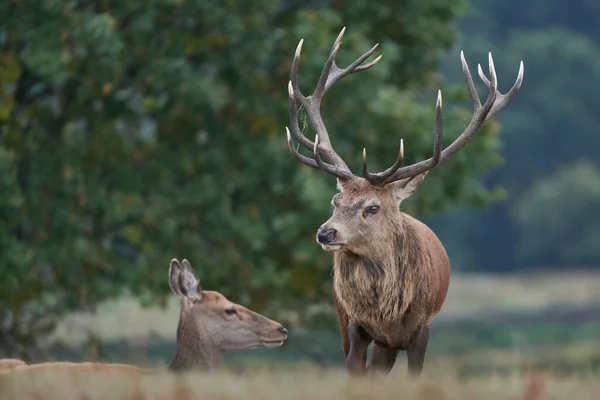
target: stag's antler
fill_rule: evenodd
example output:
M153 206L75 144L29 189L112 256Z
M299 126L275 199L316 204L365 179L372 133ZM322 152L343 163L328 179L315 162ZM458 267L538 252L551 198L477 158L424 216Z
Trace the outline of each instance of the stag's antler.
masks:
M337 177L342 180L348 180L354 177L344 161L332 148L328 133L320 113L321 100L328 89L339 80L352 73L365 70L376 64L381 59L381 55L368 64L361 65L366 59L372 55L378 46L378 43L343 70L335 64L335 58L340 47L345 28L343 28L334 43L327 61L322 71L318 82L312 95L307 98L300 92L297 79L299 58L303 42L303 39L298 44L293 61L290 74L290 80L288 86L290 110L291 136L290 131L286 126L287 139L290 151L299 161L316 169L320 169ZM311 141L302 134L298 125L297 110L298 103L305 111L311 124L316 132L315 142ZM299 153L292 141L292 137L309 150L313 151L314 160ZM325 160L321 159L321 154Z
M461 61L463 71L466 81L470 99L473 105L473 116L468 126L454 142L442 151L443 126L442 99L441 91L438 91L436 106L436 121L433 154L431 158L406 167L400 168L401 155L393 166L379 173L368 173L366 167L366 152L363 150L363 177L374 184L384 185L391 182L417 175L445 162L464 147L471 138L480 130L484 123L505 106L516 94L522 85L524 69L523 62L521 61L518 75L515 83L511 89L504 95L497 90L497 79L492 54L489 52L489 68L490 80L486 77L480 65L478 65L479 76L488 88L488 97L482 106L473 82L469 68L462 51L461 52Z
M306 165L323 170L343 180L349 180L355 177L342 159L333 149L326 129L320 113L320 103L324 94L333 84L349 74L370 68L380 60L381 56L366 65L360 65L376 50L377 44L345 69L339 69L335 64L335 57L341 44L344 28L336 40L312 96L305 97L300 93L297 82L298 60L303 41L301 40L297 48L291 70L289 87L290 107L290 117L292 133L286 128L289 148L293 155ZM363 149L363 161L362 174L364 178L374 185L383 185L420 174L446 161L463 148L472 137L480 130L484 123L505 106L516 94L522 85L524 69L522 60L515 84L505 95L497 91L497 78L491 53L489 53L489 69L490 79L486 78L480 64L478 70L481 79L488 88L488 94L485 104L481 104L472 79L470 71L462 51L461 52L461 61L470 99L473 105L473 116L468 126L454 142L442 151L443 141L443 119L441 91L438 91L436 106L436 118L433 154L431 158L402 168L403 156L403 140L400 141L400 150L397 160L390 168L378 173L367 172L366 149ZM317 134L314 143L301 134L298 124L296 102L305 108L310 121ZM299 153L292 143L292 135L300 144L313 151L314 160ZM322 161L321 154L329 163Z

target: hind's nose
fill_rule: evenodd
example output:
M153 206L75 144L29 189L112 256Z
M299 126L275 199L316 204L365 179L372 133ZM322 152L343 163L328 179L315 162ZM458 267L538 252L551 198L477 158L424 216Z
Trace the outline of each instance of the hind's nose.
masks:
M282 327L278 329L280 330L279 331L283 334L287 336L288 334L288 330L286 328Z

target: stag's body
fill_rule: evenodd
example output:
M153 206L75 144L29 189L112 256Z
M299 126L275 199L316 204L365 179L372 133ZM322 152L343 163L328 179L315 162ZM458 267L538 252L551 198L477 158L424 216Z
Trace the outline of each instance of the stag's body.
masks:
M438 92L433 155L429 159L403 167L403 144L401 140L398 158L390 168L376 174L367 171L366 151L363 150L362 178L354 175L343 160L334 150L320 112L321 101L325 93L337 82L350 74L370 68L380 60L381 56L368 64L362 65L375 51L377 44L346 68L340 69L334 61L340 47L344 28L335 42L312 95L307 97L300 92L297 79L299 59L303 41L299 43L292 65L288 87L290 103L290 130L286 128L289 150L302 163L337 177L339 192L332 199L333 215L317 230L317 242L327 251L334 252L334 275L333 294L342 334L342 344L348 370L353 373L365 374L368 345L374 344L370 369L390 372L399 350L407 350L409 372L419 375L422 369L428 340L431 320L442 308L449 287L450 264L446 251L436 235L423 223L400 211L401 202L416 191L430 169L446 161L463 148L489 118L505 106L521 87L523 74L522 62L516 83L506 95L498 92L493 60L490 53L490 80L479 67L479 75L488 88L488 95L484 105L480 102L466 62L461 52L462 65L473 110L473 116L469 125L455 141L443 150L442 92ZM299 104L316 132L314 143L300 132L297 114ZM293 145L292 138L312 152L314 159L303 155Z
M342 348L348 360L348 369L353 372L359 372L364 369L368 344L374 343L371 368L385 372L392 368L399 350L407 350L409 368L414 371L420 370L428 341L430 321L441 309L448 290L450 274L450 263L445 249L435 234L422 222L398 210L380 229L387 235L379 235L374 245L357 253L350 250L340 249L334 253L333 294L342 335ZM372 190L366 180L358 178L344 188L344 194L358 193L362 196ZM380 200L385 198L381 189L377 195ZM350 195L347 203L356 204ZM394 207L394 199L390 198L390 206Z
M440 310L446 297L450 275L450 263L445 250L440 241L428 227L419 221L405 214L401 213L398 223L399 230L394 232L395 242L390 244L378 256L371 258L364 258L349 252L339 251L334 254L334 298L338 306L338 315L352 324L361 326L378 345L396 349L408 349L415 334L427 327L432 319Z

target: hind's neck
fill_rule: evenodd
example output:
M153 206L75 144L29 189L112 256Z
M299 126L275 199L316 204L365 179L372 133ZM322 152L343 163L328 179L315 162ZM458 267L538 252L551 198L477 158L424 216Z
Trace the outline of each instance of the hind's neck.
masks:
M185 325L180 322L177 331L177 350L174 358L168 368L173 371L183 371L195 369L202 370L212 370L217 368L223 359L223 352L216 347L202 332L187 330Z

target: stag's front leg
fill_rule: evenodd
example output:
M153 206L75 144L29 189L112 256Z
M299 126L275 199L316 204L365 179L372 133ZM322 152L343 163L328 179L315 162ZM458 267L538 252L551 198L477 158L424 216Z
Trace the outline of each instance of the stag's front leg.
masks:
M378 373L389 374L395 363L399 350L390 348L382 347L374 343L372 350L371 360L369 368L369 374Z
M347 314L339 302L334 288L333 293L333 299L340 326L342 347L344 353L344 357L347 358L349 353L350 347L348 332L349 319Z
M371 342L371 338L368 334L362 327L354 325L349 325L348 328L349 352L346 361L347 370L353 375L366 375L366 363L368 346Z
M420 376L423 367L426 350L429 338L429 326L424 327L416 333L409 348L407 349L408 367L409 374L417 377Z

